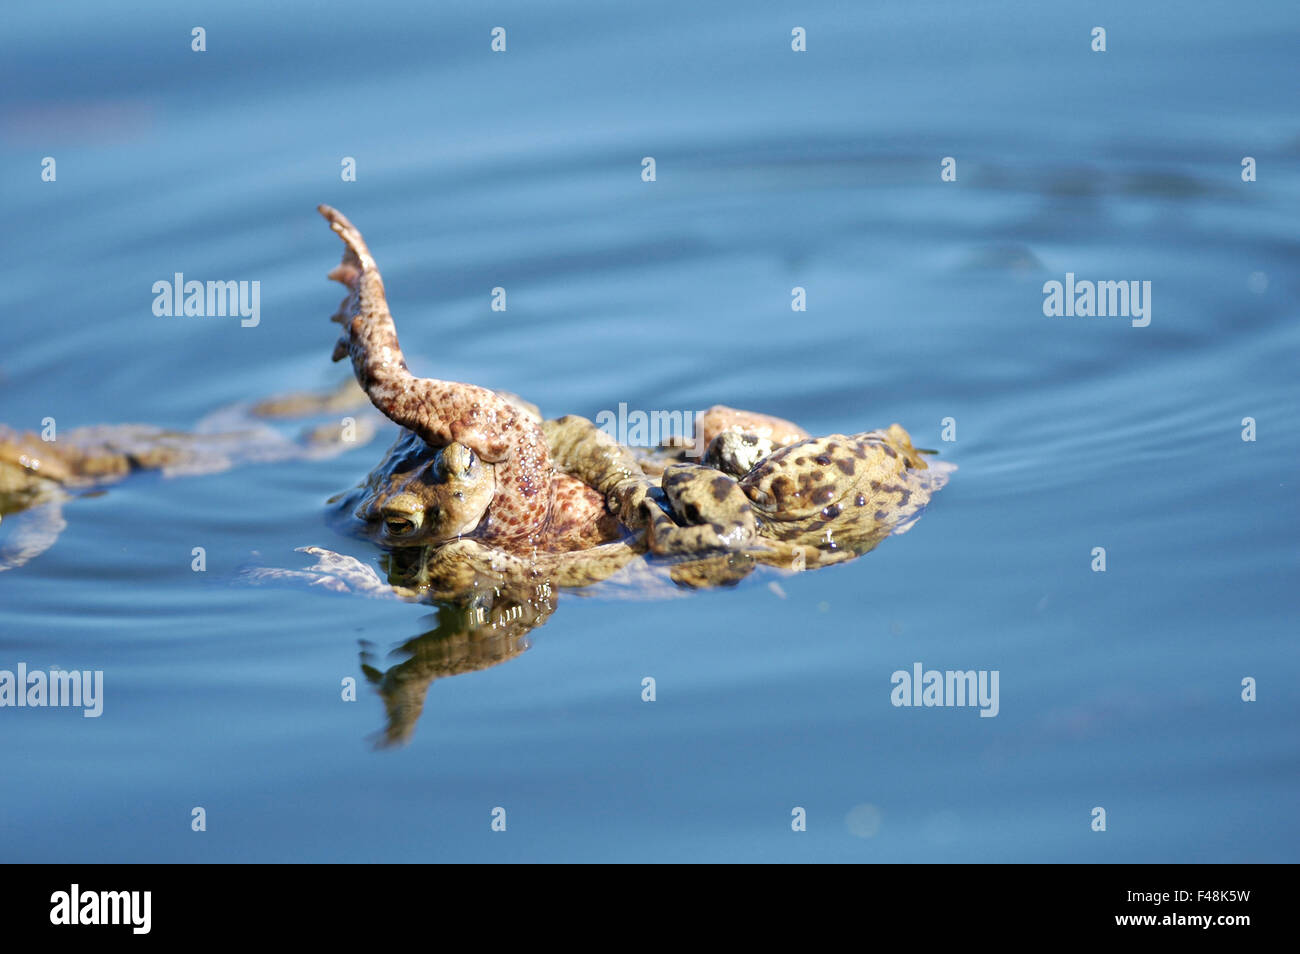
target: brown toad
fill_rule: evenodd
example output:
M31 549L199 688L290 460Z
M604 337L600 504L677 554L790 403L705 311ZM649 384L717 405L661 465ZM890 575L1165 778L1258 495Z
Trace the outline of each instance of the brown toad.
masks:
M616 534L600 498L554 467L537 421L515 402L498 393L475 385L416 377L408 369L386 301L382 278L360 232L338 211L324 205L317 207L346 245L341 264L329 274L350 289L334 318L344 329L332 355L336 361L349 356L357 380L377 408L391 420L414 433L433 451L459 445L485 465L480 475L491 483L488 505L476 516L462 507L456 517L461 526L440 528L437 535L447 540L464 534L449 532L459 528L483 544L514 552L559 551L596 544Z

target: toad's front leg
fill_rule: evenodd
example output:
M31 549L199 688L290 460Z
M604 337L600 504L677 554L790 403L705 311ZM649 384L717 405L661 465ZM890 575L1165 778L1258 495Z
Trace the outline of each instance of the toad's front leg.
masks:
M554 479L546 443L536 422L513 403L492 390L468 384L416 377L408 370L386 302L382 278L359 231L340 212L324 205L317 207L346 245L341 264L329 274L350 290L333 319L344 326L333 355L335 361L349 356L357 379L375 406L391 420L413 431L434 448L458 441L495 466L497 486L489 522L478 536L483 541L517 548L537 543L544 534L554 495Z
M666 556L693 556L717 550L733 550L757 546L757 530L750 506L733 479L711 469L688 464L672 464L660 479L646 475L631 451L585 418L573 414L542 424L555 464L597 491L605 499L608 510L631 530L646 530L646 543L654 554Z

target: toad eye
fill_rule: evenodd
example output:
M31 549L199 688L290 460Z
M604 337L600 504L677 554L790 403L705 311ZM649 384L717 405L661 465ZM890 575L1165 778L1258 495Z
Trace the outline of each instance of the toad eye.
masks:
M389 515L384 520L385 526L388 533L395 536L400 536L408 534L415 530L415 523L411 520L407 518L394 515Z
M401 493L385 501L379 509L378 515L382 520L388 537L403 537L412 535L421 529L426 517L425 509L418 498L409 493Z

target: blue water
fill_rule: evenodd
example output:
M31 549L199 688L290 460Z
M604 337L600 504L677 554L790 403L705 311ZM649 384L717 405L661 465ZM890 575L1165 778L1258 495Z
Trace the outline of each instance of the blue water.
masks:
M329 360L339 244L312 209L321 201L342 208L370 239L415 371L520 392L549 414L734 405L792 417L817 434L899 424L961 468L915 528L851 564L783 578L758 573L733 589L639 602L565 595L526 653L492 668L435 681L409 745L376 751L385 711L360 670L434 627L433 607L238 583L244 565L304 566L300 545L328 546L378 565L379 550L330 529L324 500L364 476L395 431L332 460L268 463L190 479L138 478L66 505L67 529L47 554L0 577L0 667L103 669L107 694L101 719L59 709L0 709L0 861L473 860L1300 861L1300 657L1295 648L1297 557L1300 133L1295 64L1300 12L1285 3L948 3L495 4L487 11L412 3L314 6L310 15L263 3L8 8L0 115L6 318L0 351L0 421L24 429L131 421L186 428L224 404L339 381ZM155 317L150 287L173 276L261 281L261 323ZM925 667L1000 671L1000 712L891 706L891 673ZM1044 317L1042 284L1077 277L1152 282L1152 321ZM807 288L808 312L791 312L791 287ZM344 677L362 683L357 703L340 701ZM492 287L508 289L508 312L490 310ZM207 548L207 573L190 571L193 546ZM1257 159L1258 182L1241 181L1241 157ZM1095 25L1108 29L1107 53L1089 49ZM957 158L957 182L940 181L942 157ZM341 157L356 158L357 182L340 181ZM789 49L793 26L807 29L807 53ZM507 53L488 48L496 25L507 27ZM190 28L202 25L208 51L190 51ZM641 181L642 157L656 157L657 182ZM1258 680L1258 702L1241 701L1243 678ZM193 807L206 808L207 832L190 830ZM40 180L43 157L57 159L57 181ZM1093 547L1106 547L1106 572L1091 571ZM806 809L807 832L791 831L793 807ZM643 677L656 679L657 701L641 701Z

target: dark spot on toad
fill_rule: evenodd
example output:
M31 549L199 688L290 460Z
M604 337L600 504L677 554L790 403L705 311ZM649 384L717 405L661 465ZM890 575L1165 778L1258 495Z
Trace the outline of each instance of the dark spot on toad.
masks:
M852 476L856 468L854 461L848 458L839 458L835 463L845 475Z
M712 482L712 488L715 499L720 502L724 501L729 494L733 485L732 481L728 478L724 476L717 476Z

